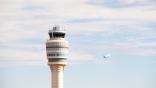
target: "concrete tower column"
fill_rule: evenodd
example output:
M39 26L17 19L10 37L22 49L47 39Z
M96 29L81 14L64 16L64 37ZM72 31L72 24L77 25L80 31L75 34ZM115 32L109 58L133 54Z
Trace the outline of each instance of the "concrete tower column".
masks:
M52 86L51 84L52 88L63 88L63 80L64 70L64 66L66 65L63 65L59 64L61 65L57 64L52 64L54 65L50 65L50 67L52 75L51 74L52 78L51 77L52 81Z

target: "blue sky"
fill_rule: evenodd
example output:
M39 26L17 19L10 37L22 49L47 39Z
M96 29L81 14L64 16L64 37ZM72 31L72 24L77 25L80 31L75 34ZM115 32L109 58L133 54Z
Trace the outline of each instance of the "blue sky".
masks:
M156 0L1 0L0 3L0 52L0 88L50 88L50 70L47 64L46 54L45 49L45 43L48 38L48 33L49 25L53 25L57 24L67 31L66 41L67 39L70 43L70 51L68 60L69 64L65 67L64 88L107 88L155 88L156 86L155 82L156 82L156 36ZM105 59L102 57L107 54L111 54L111 58Z

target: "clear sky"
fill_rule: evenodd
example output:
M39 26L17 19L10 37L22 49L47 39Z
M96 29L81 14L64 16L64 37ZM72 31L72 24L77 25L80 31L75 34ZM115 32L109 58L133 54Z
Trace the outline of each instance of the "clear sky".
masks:
M49 25L57 24L67 31L66 40L70 41L70 51L68 60L69 64L65 67L64 88L156 88L156 19L156 0L0 0L0 88L50 88L50 70L47 64L46 54L45 49L45 43L48 38L48 33ZM106 59L102 57L108 54L112 56Z

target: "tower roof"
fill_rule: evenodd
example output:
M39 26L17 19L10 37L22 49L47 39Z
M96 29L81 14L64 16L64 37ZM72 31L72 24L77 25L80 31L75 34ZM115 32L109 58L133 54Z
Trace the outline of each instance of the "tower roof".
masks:
M62 28L61 30L59 26L54 26L52 30L49 30L49 33L50 39L53 38L64 38L65 36L65 32Z
M49 30L49 32L61 32L65 33L65 30L60 28L60 26L54 26L53 29Z

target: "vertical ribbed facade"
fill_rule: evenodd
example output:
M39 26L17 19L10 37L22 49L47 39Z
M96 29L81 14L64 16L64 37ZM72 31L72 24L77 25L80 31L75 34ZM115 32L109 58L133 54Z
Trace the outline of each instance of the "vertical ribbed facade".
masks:
M63 88L63 80L64 66L66 65L66 61L68 54L68 46L69 48L68 42L64 39L65 35L65 31L60 30L59 27L53 27L53 30L49 30L49 35L50 39L47 41L46 46L47 56L48 60L48 64L50 67L52 75L52 85L51 83L52 87L53 88Z
M63 77L64 69L64 65L52 65L50 66L52 73L52 88L63 88Z

